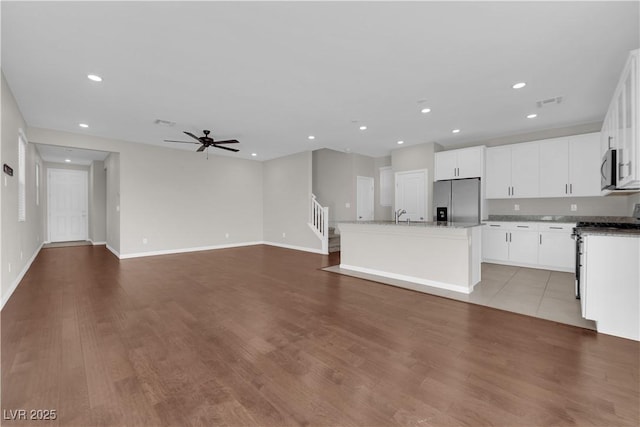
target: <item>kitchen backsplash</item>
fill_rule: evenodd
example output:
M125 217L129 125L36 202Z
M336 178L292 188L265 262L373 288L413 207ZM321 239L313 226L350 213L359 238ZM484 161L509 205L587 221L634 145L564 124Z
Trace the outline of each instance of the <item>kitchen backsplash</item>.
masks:
M631 216L633 208L632 202L639 198L637 195L628 195L619 194L603 197L567 198L510 199L488 200L488 215L557 215L580 216ZM576 205L577 210L571 211L571 204ZM518 205L519 210L515 210L515 205Z

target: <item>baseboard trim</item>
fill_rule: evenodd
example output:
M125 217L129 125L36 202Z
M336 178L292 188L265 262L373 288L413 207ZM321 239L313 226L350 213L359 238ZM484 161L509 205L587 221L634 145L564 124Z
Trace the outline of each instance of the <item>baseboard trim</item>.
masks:
M339 268L382 277L391 279L400 280L405 282L409 282L413 285L403 286L402 284L392 285L414 290L429 293L431 293L421 288L426 286L468 294L472 292L474 286L467 288L463 286L419 278L417 277L387 272L378 270L355 266L340 263Z
M17 288L23 278L42 248L44 243L41 243L29 260L28 260L23 269L18 275L15 280L12 284L6 296L3 296L0 302L0 311L1 311L12 295Z
M96 242L90 239L88 241L92 243L92 245L106 245L106 241L100 241Z
M299 246L273 242L267 241L265 241L260 243L271 246L281 247L283 248L296 250L308 252L324 255L328 255L328 251L324 252L322 249L318 249Z
M105 243L107 249L111 252L119 259L121 259L120 253L113 248L107 243Z
M125 254L120 254L119 257L121 259L126 259L153 256L174 254L192 252L211 250L231 248L248 246L252 246L264 243L260 241L256 241L254 242L245 242L239 243L198 247L175 249L164 250L144 252L133 253Z

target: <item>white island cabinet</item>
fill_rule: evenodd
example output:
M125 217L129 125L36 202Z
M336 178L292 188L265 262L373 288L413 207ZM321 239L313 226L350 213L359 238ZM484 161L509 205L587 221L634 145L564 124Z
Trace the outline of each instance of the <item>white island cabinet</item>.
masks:
M582 313L583 317L596 322L597 331L602 333L639 341L640 337L640 235L610 235L602 234L587 234L583 236L583 247L582 251L584 258L581 265L580 281Z
M391 222L368 222L350 223L338 223L341 237L341 261L340 268L400 280L412 284L408 288L427 291L426 286L466 293L470 293L480 280L481 258L481 228L479 224L470 224L450 223L443 225L431 222L421 222L396 224Z

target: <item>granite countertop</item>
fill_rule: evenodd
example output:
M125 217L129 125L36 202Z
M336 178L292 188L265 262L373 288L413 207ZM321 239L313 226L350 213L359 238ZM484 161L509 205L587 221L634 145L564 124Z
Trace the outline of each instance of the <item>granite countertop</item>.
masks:
M445 228L456 229L476 227L483 225L476 223L454 222L444 222L422 221L413 221L409 223L405 221L401 221L397 224L393 221L341 221L337 225L344 224L373 225L395 226L400 227L409 227L432 228Z
M559 223L576 223L581 221L594 222L634 222L634 218L628 217L602 216L577 216L555 215L490 215L486 221L505 222L542 222L546 223L550 222Z

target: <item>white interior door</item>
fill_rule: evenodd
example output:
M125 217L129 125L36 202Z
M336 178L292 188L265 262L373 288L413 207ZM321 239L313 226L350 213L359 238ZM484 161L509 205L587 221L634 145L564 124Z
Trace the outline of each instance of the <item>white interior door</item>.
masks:
M370 221L374 220L374 177L367 177L357 176L357 221Z
M396 182L395 210L403 209L407 212L401 216L401 220L408 218L413 221L423 221L427 218L426 214L427 210L426 202L427 198L426 188L427 174L427 170L416 170L418 171L397 172L395 176Z
M87 240L88 234L88 176L87 171L58 169L48 169L48 219L49 241L54 242Z

